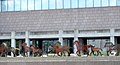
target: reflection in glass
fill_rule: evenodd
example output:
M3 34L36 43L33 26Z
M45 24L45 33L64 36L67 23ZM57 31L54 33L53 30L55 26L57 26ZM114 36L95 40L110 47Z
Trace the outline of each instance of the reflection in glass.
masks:
M2 10L0 11L7 11L7 1L5 0L3 2L2 0L2 4L1 2L2 6L1 8Z
M63 7L63 0L55 0L57 1L56 5L57 3L57 9L62 9Z
M34 0L28 0L28 10L34 10Z
M72 4L71 8L77 8L78 6L78 0L71 0L71 6Z
M117 6L120 6L120 0L117 0Z
M64 8L70 8L70 0L64 0Z
M48 9L48 0L42 0L42 9Z
M15 11L20 11L20 0L15 0Z
M86 7L93 7L93 0L86 0Z
M27 0L21 0L21 11L26 11L27 9Z
M0 2L0 13L1 11L1 0Z
M108 6L108 0L102 0L102 6Z
M8 4L7 2L8 6L8 11L14 11L14 0L8 0Z
M101 0L94 0L94 7L101 7Z
M79 8L85 8L85 0L79 0Z
M41 0L35 0L35 10L41 10Z
M110 6L116 6L116 0L110 0Z
M55 9L55 0L49 0L49 8L51 9Z

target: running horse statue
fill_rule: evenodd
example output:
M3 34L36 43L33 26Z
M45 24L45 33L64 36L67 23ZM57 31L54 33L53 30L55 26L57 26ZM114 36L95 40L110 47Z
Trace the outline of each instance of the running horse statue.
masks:
M92 53L94 56L102 55L100 56L104 55L101 53L102 49L100 48L98 48L90 44L89 47L90 49L91 47L91 51L89 55L91 56ZM96 52L97 52L97 54L93 53Z
M8 47L7 43L3 43L0 45L0 49L1 57L3 55L7 56L9 52L12 52L15 58L16 54L16 49L13 47Z
M23 42L25 43L21 43L21 48L22 48L20 52L22 55L28 57L28 52L32 51L31 50L31 48L27 46L27 43Z
M61 44L62 43L58 42L52 46L53 49L58 56L62 56L64 53L64 56L66 56L65 54L67 51L68 56L70 56L70 48L67 46L61 46Z
M33 58L37 53L37 56L41 56L42 54L42 50L40 48L36 47L33 45L30 46L32 53Z
M80 42L79 41L75 41L74 44L74 53L78 55L79 56L81 56L81 51L83 54L87 54L88 57L89 54L89 49L88 51L89 45L80 45Z

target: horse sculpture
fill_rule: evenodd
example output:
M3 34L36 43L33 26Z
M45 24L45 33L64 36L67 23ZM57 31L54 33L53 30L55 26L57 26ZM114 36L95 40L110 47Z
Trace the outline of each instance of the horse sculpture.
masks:
M107 53L107 57L108 56L113 53L111 53L114 49L115 44L114 46L112 42L106 42L104 46L107 50L106 49Z
M56 46L62 43L59 42L55 44L51 47L55 50L55 52L58 56L62 56L64 54L65 57L65 53L66 51L69 57L70 55L70 50L68 49L71 49L67 46Z
M96 52L97 52L97 56L100 54L102 56L104 54L101 53L102 49L100 48L96 48L95 46L91 45L88 46L91 48L90 57L91 55L91 54L96 55L96 54L93 53Z
M8 47L7 43L3 43L0 45L0 49L1 57L3 55L7 56L8 54L8 53L12 52L15 58L16 54L16 49L13 47Z
M40 55L38 56L42 55L42 50L41 49L36 47L32 45L30 46L32 47L30 47L32 51L32 56L35 56L35 54Z
M27 56L28 58L28 52L32 51L31 50L31 48L27 46L27 43L23 43L21 44L22 50L21 48L21 53L23 53L23 56Z
M87 54L88 57L89 53L89 49L88 51L89 45L80 45L80 42L79 41L75 41L74 44L74 49L76 48L76 50L74 50L75 52L78 56L81 56L81 51L83 54Z

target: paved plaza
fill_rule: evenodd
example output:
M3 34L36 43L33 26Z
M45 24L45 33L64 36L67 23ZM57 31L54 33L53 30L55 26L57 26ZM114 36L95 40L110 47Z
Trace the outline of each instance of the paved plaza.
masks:
M20 58L16 57L15 58L13 57L1 57L0 60L0 65L119 65L120 63L120 57L112 57L114 56L109 57L105 56L107 57L18 57Z

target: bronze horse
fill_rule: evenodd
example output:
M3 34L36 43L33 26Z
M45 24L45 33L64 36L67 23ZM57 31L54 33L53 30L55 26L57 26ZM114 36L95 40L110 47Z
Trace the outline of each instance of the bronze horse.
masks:
M58 42L57 43L52 46L52 47L57 55L60 56L62 56L64 54L65 57L65 53L66 51L69 57L70 55L70 48L67 46L61 46L61 44L62 43ZM60 53L60 54L59 55L59 53Z

